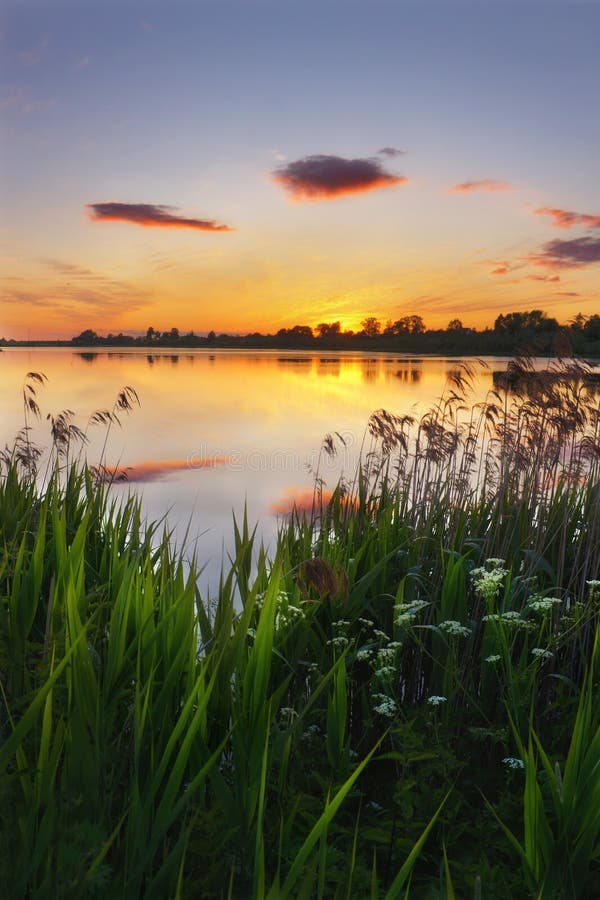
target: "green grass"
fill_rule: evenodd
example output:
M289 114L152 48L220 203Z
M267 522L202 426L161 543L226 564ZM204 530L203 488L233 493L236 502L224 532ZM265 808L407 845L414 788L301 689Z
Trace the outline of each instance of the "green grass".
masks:
M0 494L0 870L9 897L420 898L586 898L600 895L600 711L598 699L600 572L597 422L593 396L579 394L571 378L558 397L493 398L480 415L460 412L460 395L416 424L379 412L369 422L372 439L353 487L341 485L309 521L297 515L281 526L276 545L267 556L245 518L234 526L235 552L213 596L200 596L196 566L159 525L146 525L134 496L117 506L110 488L74 454L68 431L43 477L36 477L26 431L3 465ZM485 452L465 460L473 435Z

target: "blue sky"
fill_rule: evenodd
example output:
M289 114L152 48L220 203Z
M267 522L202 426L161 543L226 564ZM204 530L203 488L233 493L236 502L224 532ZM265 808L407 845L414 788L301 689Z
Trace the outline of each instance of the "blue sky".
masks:
M0 236L5 281L0 287L0 331L19 337L35 312L41 334L70 336L74 325L144 330L151 317L157 327L253 329L334 318L350 325L369 313L392 318L426 308L426 321L443 325L452 310L472 325L492 321L499 310L540 306L564 318L600 307L595 228L561 229L533 209L548 208L600 215L600 120L598 114L600 7L597 3L271 2L4 2L0 17L2 59L0 81L2 222ZM321 202L295 203L271 177L278 168L318 155L345 160L372 159L383 146L403 150L402 155L378 157L387 172L409 179L405 184L322 198ZM236 230L222 235L90 218L88 204L108 202L176 206L180 215L224 222ZM549 241L587 239L585 265L561 266L560 282L534 282L530 261ZM512 190L450 193L453 184L504 181ZM490 274L506 262L508 279Z

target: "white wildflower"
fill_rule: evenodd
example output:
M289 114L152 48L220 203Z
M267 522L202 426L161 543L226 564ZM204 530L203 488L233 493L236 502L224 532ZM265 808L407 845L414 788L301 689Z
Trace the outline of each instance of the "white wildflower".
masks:
M455 620L447 620L439 624L439 628L451 636L468 637L471 632L469 628L464 626L459 622Z
M375 676L383 680L387 680L391 679L394 675L396 671L395 666L382 666L373 672Z
M382 694L374 694L372 697L380 702L374 707L374 711L380 715L389 718L394 718L398 708L394 700L386 695Z
M416 600L408 601L400 603L395 605L395 610L398 612L418 612L425 607L430 605L428 601L417 599Z
M516 770L525 771L525 763L522 759L513 757L506 757L501 761L511 770Z
M476 593L483 598L486 603L490 604L496 600L499 594L505 576L509 574L508 570L502 567L503 560L495 558L485 561L493 566L490 570L484 567L475 568L471 571L471 575Z
M562 601L558 598L550 597L546 597L536 594L530 597L527 604L529 608L535 612L543 613L552 610L556 605L560 605Z
M341 635L333 638L327 641L327 645L331 645L335 648L343 648L348 645L349 641L347 637Z
M587 580L586 583L589 589L589 599L593 601L600 598L600 581L593 579L591 580Z
M485 659L486 662L493 663L499 662L501 660L501 656L497 654L488 655Z
M395 619L395 624L398 626L409 625L417 618L416 613L410 613L406 612L398 615Z
M446 702L447 702L447 698L443 696L437 695L432 695L427 699L427 703L432 706L436 707Z
M553 653L545 648L535 647L531 649L531 654L535 657L541 659L550 659L553 657Z

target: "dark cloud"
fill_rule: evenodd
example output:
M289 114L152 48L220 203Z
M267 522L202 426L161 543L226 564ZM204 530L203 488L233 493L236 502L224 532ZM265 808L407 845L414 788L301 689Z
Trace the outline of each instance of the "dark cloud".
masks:
M183 217L175 214L176 207L151 204L132 204L116 202L86 204L91 213L91 218L95 221L117 221L126 222L146 227L159 227L186 228L210 232L230 232L236 230L226 225L218 223L213 220L207 220Z
M271 173L275 182L282 185L297 202L331 199L348 194L364 192L386 187L392 187L407 183L408 178L387 172L380 161L374 158L348 159L332 155L313 155L288 163Z
M379 155L384 155L390 157L395 157L406 154L406 151L396 148L388 146L381 148L378 152Z
M554 268L579 268L600 262L600 238L587 236L570 240L553 240L544 244L540 252L531 254L529 260L532 264Z
M502 192L516 190L507 182L502 180L492 179L467 181L453 186L450 191L456 193L491 192Z
M552 217L552 225L555 227L569 229L577 226L581 226L589 228L600 228L600 215L587 214L556 208L542 207L534 210L534 214L539 215L544 215Z

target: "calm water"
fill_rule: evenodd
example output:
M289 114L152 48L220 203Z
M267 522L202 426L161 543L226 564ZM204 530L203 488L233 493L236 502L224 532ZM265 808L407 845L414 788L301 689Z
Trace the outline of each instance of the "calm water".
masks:
M341 472L352 474L369 415L381 406L395 413L423 413L443 393L449 372L458 361L444 358L416 358L397 355L371 357L355 353L243 352L182 352L110 351L87 353L58 349L6 349L0 353L1 411L0 444L10 443L23 422L21 394L24 376L29 371L43 372L49 380L37 393L43 416L69 408L77 413L76 423L84 429L89 415L97 409L111 408L119 390L126 384L136 388L141 406L123 417L123 427L110 432L106 461L128 471L129 483L115 486L114 491L138 490L149 517L167 516L180 538L189 522L191 535L198 538L198 555L214 576L230 538L232 511L239 515L246 500L251 523L259 521L266 540L274 532L277 521L294 499L311 497L315 468L332 488ZM489 369L477 364L475 400L483 399L492 385L492 370L505 369L507 359L486 359ZM325 434L336 431L342 435L347 445L333 461L319 452ZM103 428L91 429L87 456L91 464L98 461L105 435ZM33 438L44 446L49 446L49 423L44 420L34 427Z

